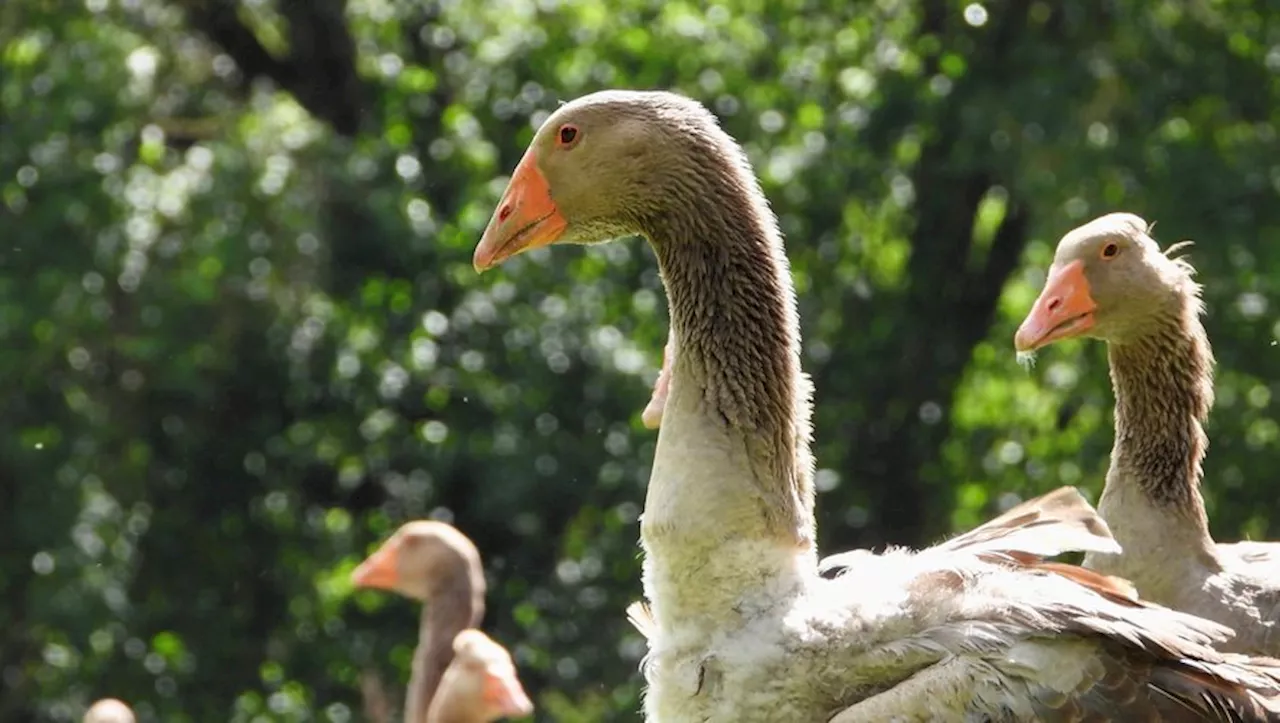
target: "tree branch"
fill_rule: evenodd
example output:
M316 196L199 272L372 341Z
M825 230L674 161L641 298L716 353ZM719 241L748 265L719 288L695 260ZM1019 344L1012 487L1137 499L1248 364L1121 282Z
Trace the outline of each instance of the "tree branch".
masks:
M191 26L221 48L238 65L243 77L238 85L242 91L256 78L267 78L291 94L316 117L328 123L340 134L350 136L358 132L363 116L363 89L355 68L355 44L345 23L342 0L316 0L310 3L299 0L283 0L280 9L289 22L290 54L283 58L275 57L238 18L236 3L231 0L181 0Z

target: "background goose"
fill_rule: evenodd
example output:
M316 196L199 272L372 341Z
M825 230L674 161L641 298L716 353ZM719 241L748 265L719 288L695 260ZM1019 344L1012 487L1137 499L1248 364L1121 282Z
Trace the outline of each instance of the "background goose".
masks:
M424 602L419 643L415 652L406 696L404 720L408 723L484 723L508 716L524 716L534 709L518 678L509 652L476 628L483 618L486 587L478 551L470 540L453 526L434 521L408 522L352 572L355 586L390 590Z
M1143 219L1127 212L1104 215L1066 234L1059 243L1046 285L1014 338L1016 348L1025 354L1062 339L1084 336L1106 340L1115 399L1115 442L1099 507L1123 548L1123 553L1090 553L1084 563L1086 567L1133 580L1144 598L1221 622L1237 632L1226 648L1280 655L1280 547L1273 543L1214 544L1199 486L1208 442L1203 426L1213 403L1213 355L1202 320L1203 305L1190 263L1173 255L1183 243L1161 252Z
M136 723L136 718L131 708L122 701L112 698L105 698L97 701L88 709L82 719L83 723Z
M1070 566L1050 571L1012 555L999 560L965 551L919 555L903 551L857 557L832 581L819 576L814 537L809 381L801 372L794 292L777 223L740 148L699 103L667 92L604 91L562 105L540 128L517 168L473 256L480 271L521 252L557 242L591 243L638 233L648 240L657 256L671 311L670 373L641 528L648 646L646 717L666 723L723 720L821 720L838 712L863 720L1135 720L1270 720L1280 691L1270 661L1224 656L1207 646L1230 633L1210 621L1139 603Z

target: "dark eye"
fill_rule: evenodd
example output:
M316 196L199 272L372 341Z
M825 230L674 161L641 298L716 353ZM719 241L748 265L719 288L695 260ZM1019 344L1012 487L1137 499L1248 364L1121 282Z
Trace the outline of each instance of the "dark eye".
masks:
M1103 248L1101 253L1102 257L1108 259L1113 258L1119 253L1119 246L1115 243L1108 243Z
M558 140L560 145L565 147L573 145L577 140L580 134L579 129L575 126L571 124L565 124L560 127L558 133Z

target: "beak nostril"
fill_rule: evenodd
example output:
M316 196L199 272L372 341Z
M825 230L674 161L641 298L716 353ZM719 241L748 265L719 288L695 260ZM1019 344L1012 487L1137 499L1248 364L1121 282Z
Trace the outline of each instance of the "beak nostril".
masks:
M1048 305L1048 311L1055 311L1062 305L1062 300L1059 296L1051 299Z
M511 215L513 206L509 203L508 203L501 206L498 216L499 221L505 221Z

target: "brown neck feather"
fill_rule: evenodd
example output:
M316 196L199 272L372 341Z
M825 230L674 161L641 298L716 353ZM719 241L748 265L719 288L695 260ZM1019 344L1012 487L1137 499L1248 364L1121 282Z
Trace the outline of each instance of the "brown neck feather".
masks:
M424 607L421 619L419 644L415 651L405 705L405 723L430 723L427 714L445 671L453 659L453 640L462 630L478 626L483 616L484 608L483 604L484 588L482 575L477 586L473 572L469 570L464 574L460 574L456 583L442 588Z
M701 390L707 417L743 434L753 466L760 471L755 482L764 502L764 514L772 532L811 543L814 534L810 446L811 385L800 369L798 321L789 266L775 220L745 163L733 163L737 150L718 149L686 172L677 204L642 221L643 232L654 246L669 299L674 346L672 365L673 383Z
M1207 529L1207 521L1199 487L1202 476L1202 463L1208 444L1203 426L1213 402L1212 374L1213 356L1200 316L1200 301L1190 292L1180 298L1180 304L1161 320L1152 332L1136 340L1108 344L1112 382L1116 397L1115 420L1115 446L1112 457L1112 469L1139 484L1154 503L1187 514Z

